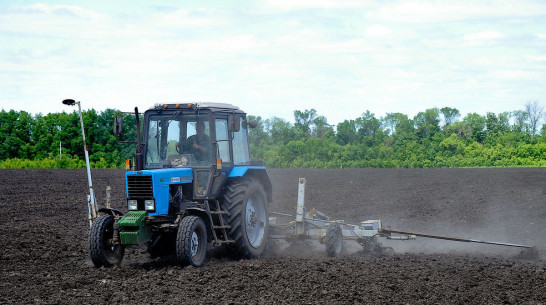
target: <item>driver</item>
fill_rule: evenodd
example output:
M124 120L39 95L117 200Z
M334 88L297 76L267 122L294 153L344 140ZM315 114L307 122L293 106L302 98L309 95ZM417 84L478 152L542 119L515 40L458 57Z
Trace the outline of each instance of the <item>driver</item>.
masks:
M191 136L187 138L186 142L182 145L183 151L189 153L194 154L196 160L201 161L207 160L210 154L210 145L211 145L209 136L205 132L205 125L203 121L198 121L196 124L196 134Z

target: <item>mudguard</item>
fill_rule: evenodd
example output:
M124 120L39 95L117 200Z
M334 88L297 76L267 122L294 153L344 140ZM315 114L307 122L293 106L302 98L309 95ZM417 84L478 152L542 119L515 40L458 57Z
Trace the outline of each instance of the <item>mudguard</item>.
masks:
M272 184L268 173L266 167L262 166L236 166L232 168L232 169L228 177L229 178L245 177L250 176L254 177L259 180L264 187L264 191L266 192L268 198L268 202L272 203Z
M110 208L101 208L97 211L108 215L117 216L122 216L124 215L123 212L120 211L116 209Z

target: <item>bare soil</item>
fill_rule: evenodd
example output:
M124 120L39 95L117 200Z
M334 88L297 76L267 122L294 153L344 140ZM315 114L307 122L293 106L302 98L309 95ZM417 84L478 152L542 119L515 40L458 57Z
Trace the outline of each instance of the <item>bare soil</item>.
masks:
M524 260L515 258L519 250L504 247L420 239L413 241L384 242L394 248L397 254L391 257L359 254L355 245L347 245L347 254L337 258L327 258L321 245L315 245L316 252L283 252L258 259L235 261L220 255L211 255L204 268L182 267L167 259L150 260L143 246L128 249L122 266L112 268L94 268L88 255L87 188L86 170L0 170L0 303L31 304L87 303L162 304L186 303L195 304L247 304L270 303L293 304L407 304L469 303L492 304L546 304L546 257L541 253L541 260ZM270 174L274 187L274 202L270 210L294 214L299 176L307 178L306 207L315 208L335 218L354 223L369 219L382 219L383 223L394 228L479 239L536 245L543 252L546 246L546 168L513 168L503 169L272 169ZM103 205L105 185L112 185L112 205L125 212L124 170L93 170L96 197Z

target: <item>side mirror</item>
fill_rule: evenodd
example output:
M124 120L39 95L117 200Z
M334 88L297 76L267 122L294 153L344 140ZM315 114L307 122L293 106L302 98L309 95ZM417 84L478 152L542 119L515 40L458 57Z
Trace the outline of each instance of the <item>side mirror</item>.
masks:
M121 135L123 130L123 117L121 116L117 116L114 118L114 122L113 131L115 135Z
M228 121L228 127L229 131L231 131L238 132L240 129L240 124L241 126L240 120L240 116L235 114L233 114L229 116Z
M258 122L255 120L252 120L248 121L248 126L251 128L256 128L258 126Z

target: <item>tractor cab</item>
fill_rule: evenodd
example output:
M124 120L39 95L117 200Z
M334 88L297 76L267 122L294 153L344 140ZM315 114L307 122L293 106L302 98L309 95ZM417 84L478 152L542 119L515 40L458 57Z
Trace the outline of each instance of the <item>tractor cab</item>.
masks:
M248 146L246 114L237 107L229 104L211 103L197 103L195 104L167 104L155 107L145 112L144 116L143 153L144 162L143 170L150 170L176 168L191 168L191 174L193 182L193 199L208 199L216 197L221 186L233 167L250 165L250 155Z
M235 106L224 104L199 103L185 105L186 108L175 108L180 105L167 105L146 111L145 116L145 168L194 167L207 167L214 165L230 167L234 165L247 165L251 162L248 148L246 114Z

